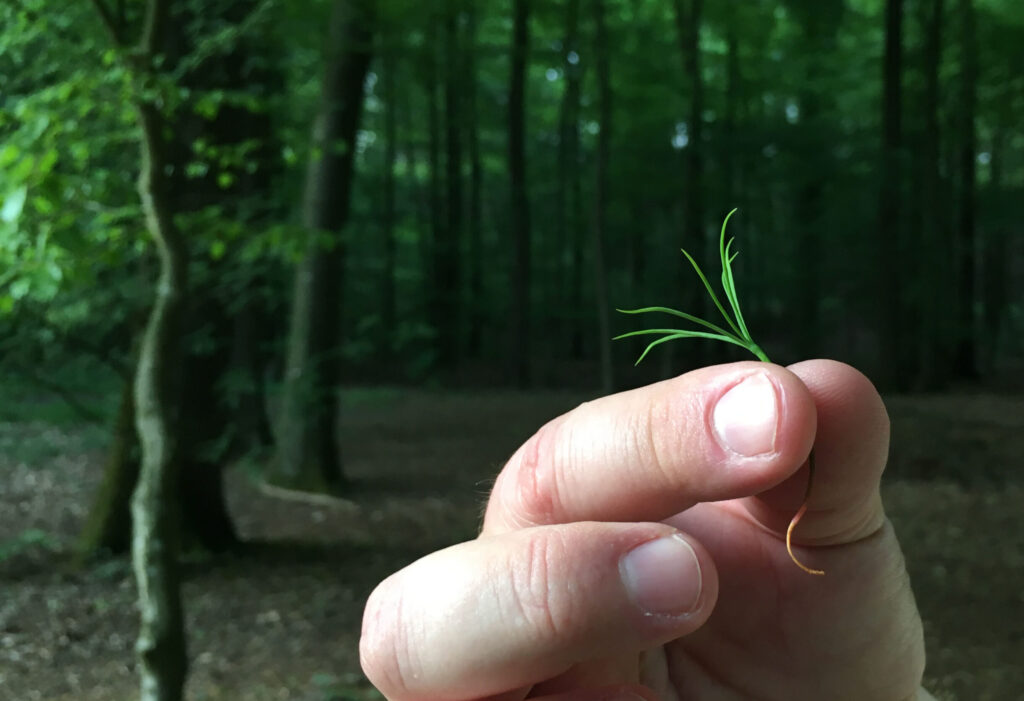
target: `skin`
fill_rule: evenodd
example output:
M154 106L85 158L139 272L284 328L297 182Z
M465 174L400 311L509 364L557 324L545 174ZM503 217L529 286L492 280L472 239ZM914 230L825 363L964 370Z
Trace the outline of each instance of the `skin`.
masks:
M626 698L671 701L905 701L929 698L920 688L925 658L921 625L898 542L882 506L878 487L888 451L889 424L883 403L870 382L852 367L817 359L785 368L756 361L704 368L665 382L589 402L547 424L515 453L500 474L490 498L479 538L426 556L382 582L367 601L360 648L363 671L387 698L397 701L543 698L552 701L600 701ZM751 379L774 396L773 426L766 451L740 427L731 433L751 456L735 451L716 421L716 406L729 390ZM687 544L670 552L695 552L700 567L683 567L684 556L646 574L657 595L643 600L627 586L625 556L650 542L679 544ZM815 485L808 510L796 530L794 544L801 561L827 571L824 577L808 575L793 564L785 550L784 532L805 493L807 456L813 445L816 457ZM686 611L666 604L696 596L696 606Z

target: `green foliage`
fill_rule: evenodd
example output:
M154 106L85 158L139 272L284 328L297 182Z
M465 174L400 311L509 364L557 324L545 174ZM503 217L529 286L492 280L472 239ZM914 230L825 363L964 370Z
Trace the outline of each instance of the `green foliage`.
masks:
M55 550L59 544L57 540L44 531L37 529L25 529L19 533L12 539L5 541L0 541L0 563L10 559L32 549L41 548L48 550Z
M632 337L650 335L661 335L662 337L649 343L636 362L637 366L654 347L671 340L696 338L716 340L740 346L748 350L760 360L768 362L768 357L752 339L740 308L732 266L732 262L739 253L730 252L734 239L726 240L726 231L729 220L737 210L733 209L723 220L719 241L719 253L721 264L721 284L732 315L726 309L697 262L685 249L681 249L701 280L712 301L721 314L729 328L727 329L687 313L664 307L649 307L632 310L616 310L626 314L666 313L689 321L709 329L710 333L706 331L671 329L652 329L630 332L616 336L615 340Z

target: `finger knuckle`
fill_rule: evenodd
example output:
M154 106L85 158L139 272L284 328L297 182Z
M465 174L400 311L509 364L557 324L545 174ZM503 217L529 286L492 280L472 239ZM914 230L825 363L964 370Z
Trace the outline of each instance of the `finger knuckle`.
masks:
M400 697L411 691L408 680L414 679L412 647L410 643L410 631L403 618L403 599L401 588L393 585L393 579L381 583L370 596L365 609L359 645L360 663L367 678L379 689L390 697Z
M552 523L560 509L560 499L557 476L559 469L558 441L563 423L557 418L545 425L523 445L513 469L511 509L523 526Z

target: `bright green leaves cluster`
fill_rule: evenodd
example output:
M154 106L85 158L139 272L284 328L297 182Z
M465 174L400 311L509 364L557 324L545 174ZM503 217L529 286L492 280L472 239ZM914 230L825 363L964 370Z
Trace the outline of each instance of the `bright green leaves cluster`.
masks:
M137 209L128 217L113 211L110 204L133 199L132 151L124 146L134 142L133 114L123 98L128 88L125 72L117 64L103 65L101 42L90 30L91 9L87 3L69 5L58 12L38 0L0 5L0 317L14 310L19 303L40 304L53 311L62 305L54 300L64 291L72 303L81 297L75 292L93 286L98 271L111 266L123 266L137 254L118 245L127 219L137 219Z
M682 251L703 283L714 304L726 322L724 327L684 312L665 307L649 307L632 310L617 310L625 314L666 313L693 323L708 330L664 329L650 329L626 333L615 337L616 340L630 337L656 335L661 337L649 343L636 362L640 363L654 347L671 340L697 338L716 340L740 346L748 350L760 360L768 362L768 357L753 340L746 325L739 302L731 263L738 254L732 251L733 238L726 241L726 231L729 220L737 210L733 209L725 218L722 225L719 243L719 252L722 266L721 281L724 294L730 310L725 307L698 263L686 250Z

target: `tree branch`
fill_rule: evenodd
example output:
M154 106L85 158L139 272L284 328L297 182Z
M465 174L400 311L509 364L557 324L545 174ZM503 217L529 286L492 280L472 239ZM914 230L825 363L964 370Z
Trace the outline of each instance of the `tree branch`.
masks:
M118 24L114 15L106 5L104 0L90 0L91 3L95 10L111 40L116 47L123 47L124 45L121 38Z
M149 0L146 4L145 14L142 29L140 33L139 50L142 55L146 57L147 64L152 61L153 57L159 53L160 43L163 36L163 27L169 11L169 2L165 0ZM93 0L94 3L101 0Z

